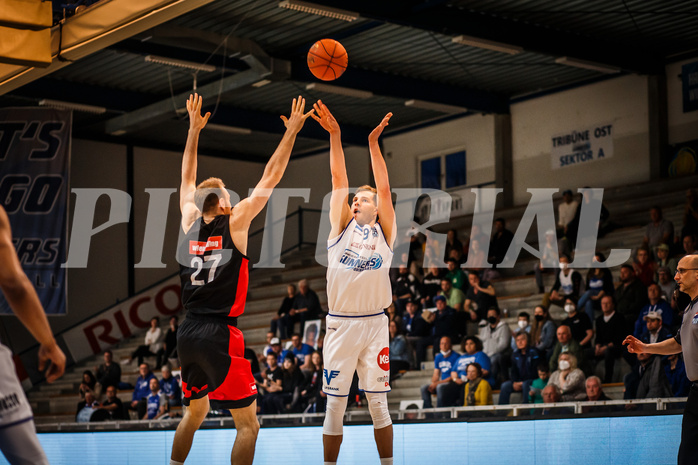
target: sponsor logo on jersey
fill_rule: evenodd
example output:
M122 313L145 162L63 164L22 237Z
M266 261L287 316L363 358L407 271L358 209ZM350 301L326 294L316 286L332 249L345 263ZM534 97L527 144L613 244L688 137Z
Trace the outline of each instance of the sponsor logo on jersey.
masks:
M189 253L193 255L203 255L205 252L213 250L222 250L222 236L213 236L208 238L207 242L199 241L189 241Z
M375 250L376 246L372 244L366 244L355 242L351 242L349 246L360 250L365 249L371 250Z
M698 324L698 313L693 317L692 324Z
M389 380L389 376L382 376L384 377L379 377L377 378L377 382L388 382Z
M339 262L354 271L361 272L361 271L378 269L382 266L383 260L382 256L377 253L372 254L369 258L360 257L357 253L349 249L345 249L344 254L340 257Z
M385 371L389 371L390 367L389 362L389 349L390 348L386 347L379 352L377 359L377 363L380 368Z
M326 385L329 386L331 383L332 379L336 378L340 373L340 371L338 370L334 370L328 371L327 369L323 369L325 381L326 381Z
M15 392L0 398L0 412L13 409L20 405L21 401L19 396Z
M251 391L256 392L257 392L257 388L256 383L250 383L250 387Z

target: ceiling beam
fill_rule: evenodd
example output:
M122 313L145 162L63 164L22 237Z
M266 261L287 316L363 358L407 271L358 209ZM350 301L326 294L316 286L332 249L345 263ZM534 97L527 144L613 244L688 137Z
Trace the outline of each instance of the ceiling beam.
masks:
M521 46L527 51L555 57L572 57L620 68L625 71L641 74L655 74L663 72L663 58L631 44L625 45L614 43L607 40L584 36L543 26L538 26L515 20L449 6L443 2L408 2L401 0L312 0L316 4L358 12L363 17L417 28L451 36L465 35L502 43Z

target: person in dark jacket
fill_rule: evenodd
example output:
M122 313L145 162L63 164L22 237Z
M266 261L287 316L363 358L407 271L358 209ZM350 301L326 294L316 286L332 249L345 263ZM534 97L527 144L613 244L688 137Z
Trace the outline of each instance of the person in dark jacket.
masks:
M622 346L622 342L626 336L627 323L623 317L615 309L613 297L607 295L602 298L601 305L603 315L596 320L596 338L594 348L594 359L597 361L604 360L605 372L604 379L604 383L608 383L612 382L615 362L621 355L624 350Z
M511 357L511 379L502 383L499 398L499 405L510 404L510 396L512 392L522 392L523 396L522 403L528 403L531 384L537 377L537 367L541 359L540 355L536 349L530 346L530 335L524 331L520 331L516 336L516 348Z

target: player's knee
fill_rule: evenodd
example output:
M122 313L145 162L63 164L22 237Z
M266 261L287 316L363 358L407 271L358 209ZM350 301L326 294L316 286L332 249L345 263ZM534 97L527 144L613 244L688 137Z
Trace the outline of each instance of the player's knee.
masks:
M347 404L348 398L346 397L328 396L326 406L326 410L325 419L323 425L323 434L333 436L338 436L343 434L343 419Z
M381 429L391 425L392 423L389 412L387 398L387 393L368 393L367 391L366 396L368 403L369 412L373 421L374 429Z

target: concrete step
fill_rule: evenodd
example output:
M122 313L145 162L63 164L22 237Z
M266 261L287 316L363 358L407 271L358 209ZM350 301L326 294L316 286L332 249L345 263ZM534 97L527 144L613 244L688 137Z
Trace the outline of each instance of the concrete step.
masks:
M283 281L279 283L256 286L249 289L247 299L248 302L260 299L277 298L280 304L283 298L287 296L287 286L290 284L296 285L298 289L297 282ZM323 289L326 285L326 268L319 266L308 268L308 272L305 276L311 289Z

